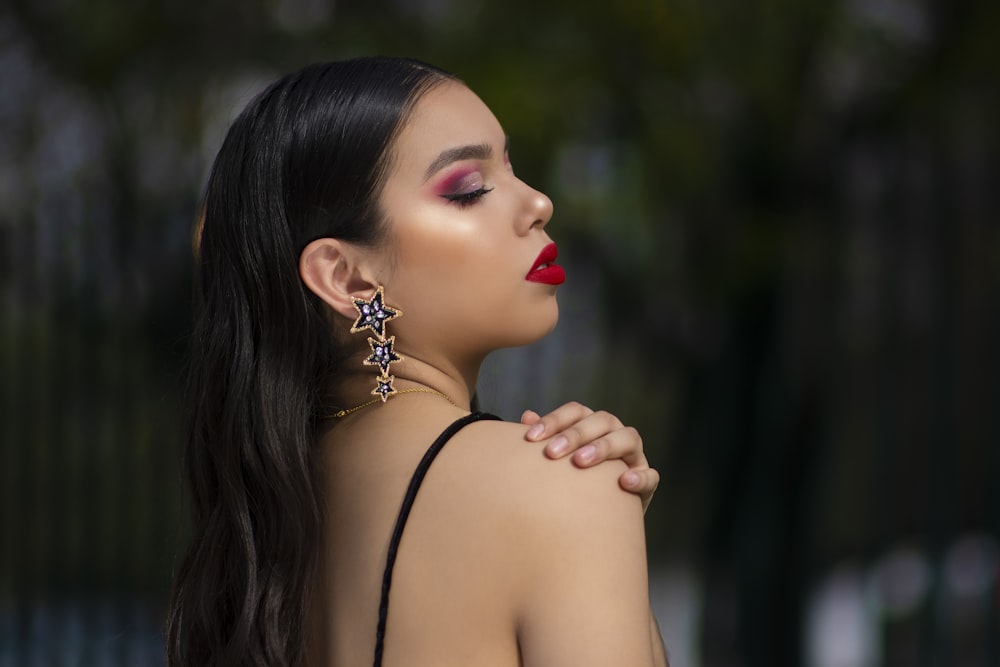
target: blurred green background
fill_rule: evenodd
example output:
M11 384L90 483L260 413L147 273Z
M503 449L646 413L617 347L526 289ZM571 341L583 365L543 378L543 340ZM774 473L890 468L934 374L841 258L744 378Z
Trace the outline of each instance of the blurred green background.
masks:
M550 228L568 268L560 325L551 337L528 349L498 353L481 377L483 406L515 419L522 408L547 409L572 398L611 411L638 428L663 481L647 517L653 598L675 667L1000 665L1000 445L1000 85L1000 4L983 0L595 0L191 1L9 0L0 15L0 665L160 665L160 618L187 528L178 464L182 416L179 378L189 321L191 225L208 168L229 120L266 81L309 62L375 53L414 56L458 73L488 103L512 137L512 160L521 177L552 196L557 210Z

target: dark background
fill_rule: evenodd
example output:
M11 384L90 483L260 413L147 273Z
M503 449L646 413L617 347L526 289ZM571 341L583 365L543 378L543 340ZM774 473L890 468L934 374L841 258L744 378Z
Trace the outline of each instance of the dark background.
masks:
M556 201L552 232L569 269L560 325L551 338L526 350L501 353L482 374L483 403L509 417L574 399L610 410L639 429L663 481L647 517L654 601L676 667L1000 665L998 569L1000 449L1000 227L1000 3L968 0L562 0L338 2L334 1L13 0L0 11L0 666L160 664L160 618L186 530L179 472L180 372L189 320L191 229L207 169L229 120L266 81L308 62L375 53L415 56L456 72L489 104L508 131L518 174Z

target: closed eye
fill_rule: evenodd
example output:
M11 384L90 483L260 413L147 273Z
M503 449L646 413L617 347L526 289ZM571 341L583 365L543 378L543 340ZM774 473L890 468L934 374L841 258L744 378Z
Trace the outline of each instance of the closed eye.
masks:
M487 194L493 190L493 188L481 187L473 191L462 193L447 194L441 195L447 200L455 203L462 208L474 204Z

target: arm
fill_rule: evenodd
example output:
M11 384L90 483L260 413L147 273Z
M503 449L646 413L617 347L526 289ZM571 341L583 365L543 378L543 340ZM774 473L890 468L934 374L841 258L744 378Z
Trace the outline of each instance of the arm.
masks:
M521 423L530 426L525 437L530 441L539 441L550 438L545 448L546 455L553 459L561 458L572 454L571 461L580 468L591 467L607 460L620 459L630 468L619 476L618 482L624 490L637 494L641 497L644 511L648 507L659 481L659 473L650 467L643 451L642 440L635 428L624 426L620 420L612 414L602 411L596 412L576 402L570 402L543 416L526 409L521 418Z
M651 625L641 503L636 496L622 492L614 482L623 467L609 464L591 469L582 474L568 466L550 467L544 484L530 484L523 500L532 511L521 513L522 533L518 551L524 580L516 613L519 643L525 666L580 667L618 665L633 667L653 667L657 664L650 636Z
M621 474L618 481L622 488L640 496L644 511L648 508L659 481L659 473L649 466L643 450L642 440L635 428L625 426L615 416L603 411L596 412L578 403L570 402L543 416L526 409L521 418L521 423L533 427L526 433L526 440L535 441L551 438L544 451L552 460L572 455L571 459L575 465L582 468L591 467L607 460L621 459L630 468ZM652 647L655 667L670 667L663 641L655 616L650 611L649 618Z

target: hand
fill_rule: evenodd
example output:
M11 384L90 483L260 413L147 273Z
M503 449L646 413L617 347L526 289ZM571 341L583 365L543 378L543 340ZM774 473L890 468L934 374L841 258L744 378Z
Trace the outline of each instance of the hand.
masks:
M647 509L659 481L659 473L650 467L643 451L641 438L635 428L624 426L618 418L604 410L596 412L576 402L569 402L542 417L532 410L526 410L521 417L521 423L530 426L525 436L527 440L535 442L551 438L544 451L553 460L572 454L573 463L580 467L590 467L606 460L622 459L630 468L620 476L619 483L624 490L638 494L642 498L643 511Z

